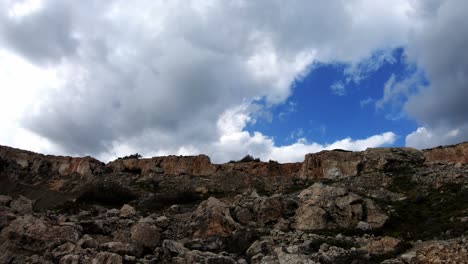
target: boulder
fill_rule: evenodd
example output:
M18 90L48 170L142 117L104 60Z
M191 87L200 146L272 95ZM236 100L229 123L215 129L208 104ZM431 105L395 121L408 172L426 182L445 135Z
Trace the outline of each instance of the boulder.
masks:
M9 249L20 250L43 253L52 243L63 243L67 242L76 243L81 236L81 233L75 228L68 226L56 226L49 223L42 219L29 215L18 218L5 227L0 234L0 244L9 245Z
M370 148L364 151L355 152L339 150L327 151L322 151L318 153L306 154L300 174L300 178L307 179L331 179L344 178L372 172L396 172L412 168L419 167L423 165L425 158L422 152L418 150L410 148Z
M259 198L256 205L255 209L257 216L257 221L262 224L265 224L271 222L275 222L282 217L283 213L283 209L282 198L279 194L271 197L265 198Z
M161 230L155 225L154 221L150 218L145 218L141 220L131 228L131 240L138 245L149 248L154 248L160 244L161 234Z
M132 217L136 215L136 211L135 208L127 204L124 204L120 210L120 217L124 218L128 218Z
M27 198L23 196L20 195L19 197L11 201L10 206L13 209L17 212L21 214L31 214L33 211L33 202Z
M210 197L210 198L200 204L192 215L191 224L193 231L193 236L201 238L212 236L226 236L230 235L232 231L236 230L237 225L231 216L228 206L214 197Z
M396 250L397 246L402 241L396 238L386 236L382 238L377 240L370 241L364 248L365 250L371 254L376 255L388 253Z
M0 206L9 206L11 201L12 201L12 198L9 196L4 195L0 195Z
M355 193L349 192L343 188L329 186L319 183L317 183L299 193L300 205L297 210L294 227L300 230L311 230L341 228L353 228L357 227L359 222L367 222L373 228L378 228L382 226L388 218L372 200L363 198Z
M123 260L121 256L117 254L108 252L101 252L99 253L98 253L94 259L93 258L92 264L122 264L123 262Z

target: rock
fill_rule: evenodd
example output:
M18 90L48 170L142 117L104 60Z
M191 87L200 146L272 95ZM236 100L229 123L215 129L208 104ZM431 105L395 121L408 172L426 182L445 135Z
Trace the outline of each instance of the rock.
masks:
M157 226L161 227L162 228L166 228L170 225L170 221L168 217L164 216L159 216L161 217L157 217L155 221Z
M105 234L109 233L109 232L108 228L106 228L104 220L96 219L98 220L88 220L82 221L79 223L82 228L84 233L91 234Z
M171 240L164 240L162 244L162 246L165 258L167 259L178 256L183 255L190 251L190 250L184 247L181 243Z
M4 195L0 195L0 206L9 206L11 201L12 201L12 198L9 196Z
M90 236L86 234L81 238L78 240L77 245L79 247L83 249L90 248L97 248L99 245L97 241Z
M356 227L358 229L365 231L371 230L372 228L372 226L368 223L363 221L359 221Z
M131 228L131 240L135 243L142 246L149 248L153 248L159 245L161 237L160 229L153 223L152 219L145 218L141 220Z
M135 208L127 204L124 204L120 210L120 217L127 218L128 218L132 217L136 215L136 211Z
M320 183L316 183L307 189L302 191L299 195L300 205L296 213L295 228L301 230L311 230L341 228L355 228L359 222L367 220L368 224L373 228L377 228L382 226L388 218L372 200L368 199L364 199L360 196L352 192L348 192L344 189L325 185Z
M191 224L193 231L193 236L196 237L223 236L228 236L237 226L235 222L232 218L230 214L229 207L214 197L210 197L209 199L203 202L199 205L195 211L192 216Z
M66 243L61 245L53 250L52 252L53 258L60 261L63 256L73 253L75 246L73 243L67 242Z
M0 244L7 242L12 250L24 250L43 253L52 243L63 243L67 242L76 243L79 238L80 238L81 234L78 230L69 226L55 226L42 219L34 217L30 215L25 215L27 216L20 217L13 221L6 227L2 231L0 234Z
M79 264L80 262L80 255L69 254L64 256L60 259L59 264Z
M105 252L102 252L98 253L94 259L93 258L92 264L122 264L123 262L123 260L121 256L117 254L113 253Z
M248 224L252 219L252 214L248 208L240 208L235 211L235 216L238 222L245 225L246 224Z
M19 197L11 201L10 206L10 207L16 211L21 214L31 214L33 211L33 202L27 198L23 196L20 195Z
M127 243L117 242L109 242L101 245L100 246L101 250L102 250L114 253L121 255L126 255L139 256L141 253L141 251L131 244Z
M399 239L387 236L375 241L371 241L364 249L370 253L375 255L388 253L394 251L398 245L401 241Z
M286 252L280 247L275 247L274 251L278 259L279 264L319 264L308 257L310 256L294 253L290 253Z
M410 148L373 148L360 152L354 152L338 150L328 151L322 151L318 153L307 154L303 163L302 171L300 173L300 177L304 179L331 179L344 178L359 175L363 173L376 172L389 172L401 170L407 168L417 167L422 165L425 159L423 153L418 150Z
M236 261L233 259L229 257L223 256L212 256L214 257L210 257L206 258L205 263L208 264L236 264Z
M271 253L272 251L272 245L274 244L272 240L266 239L268 240L258 240L253 243L247 250L246 252L246 256L250 259L259 254L267 255Z
M282 212L283 208L282 203L282 197L278 195L277 196L273 196L265 199L258 199L257 204L255 210L257 214L257 221L261 223L262 224L266 224L270 222L276 221L280 218L282 217Z
M385 223L388 219L388 216L382 212L382 210L377 206L373 200L369 199L365 199L364 202L364 207L366 211L366 218L369 225L373 228L381 228Z
M447 163L451 162L458 163L462 165L468 164L468 141L460 144L450 146L431 148L433 149L427 149L423 150L425 158L425 162L428 164L441 163L439 162Z
M118 209L113 208L113 209L108 210L107 213L108 216L113 217L119 216L120 212Z

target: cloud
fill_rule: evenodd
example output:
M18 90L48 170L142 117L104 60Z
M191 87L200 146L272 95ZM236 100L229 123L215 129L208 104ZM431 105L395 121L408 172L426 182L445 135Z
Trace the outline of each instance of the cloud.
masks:
M338 81L334 83L330 86L330 88L333 94L338 96L342 96L346 95L346 89L344 85L341 81Z
M468 96L468 55L466 51L468 44L468 34L466 30L468 23L465 12L468 8L468 2L460 0L452 1L416 1L418 13L413 14L420 18L420 22L412 33L407 52L409 61L415 63L423 69L429 80L430 84L420 89L419 92L410 96L404 107L408 115L418 121L422 128L420 128L408 136L406 141L408 145L428 147L440 144L449 144L468 140L468 105L465 100Z
M447 145L466 141L468 137L468 127L456 128L457 129L447 130L446 128L434 129L424 127L420 127L415 131L406 136L406 146L412 147L420 149L429 148L442 145Z
M249 107L253 101L264 100L268 108L283 103L290 97L295 83L312 70L313 63L359 63L375 50L396 47L406 43L406 37L413 21L407 14L413 7L405 0L389 1L362 0L358 1L269 1L152 1L83 1L41 0L36 7L24 12L15 11L18 1L1 1L0 6L0 48L10 57L21 57L24 65L53 72L53 77L38 88L34 81L43 77L28 76L27 90L36 95L33 100L20 98L15 101L23 106L15 125L25 129L41 140L46 140L57 152L78 155L89 154L103 157L134 150L146 155L157 154L204 152L219 156L219 160L230 159L251 150L263 157L276 157L287 161L286 152L293 160L296 154L289 149L315 150L314 145L299 142L291 146L275 147L273 139L258 132L251 134L243 130L246 123L255 120L256 107ZM349 139L347 144L351 147L374 141L354 141ZM247 106L242 115L229 115L230 111ZM17 80L7 79L10 87L17 86ZM388 136L381 135L383 144L391 141ZM0 62L3 69L9 67L5 60ZM228 115L237 122L224 122ZM6 94L5 102L16 96Z

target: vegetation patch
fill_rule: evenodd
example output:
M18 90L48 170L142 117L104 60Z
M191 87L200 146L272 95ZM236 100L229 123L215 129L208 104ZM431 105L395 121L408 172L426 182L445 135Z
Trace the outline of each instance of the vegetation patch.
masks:
M457 237L466 234L468 230L468 224L460 222L459 218L465 216L468 205L468 192L462 185L450 184L437 189L430 190L427 194L418 194L408 195L408 199L392 203L391 205L393 209L389 219L382 230L385 235L402 238L406 240L430 240L436 238L448 238ZM418 191L415 187L412 192Z
M116 206L120 206L138 198L138 196L135 192L130 189L119 184L114 182L97 182L87 186L77 200L77 202L81 203L94 204L92 203L107 205Z
M236 163L253 162L261 162L260 158L255 158L249 154L248 154L241 159L237 161L232 160L228 162L231 163Z
M182 191L178 191L174 193L163 193L155 194L141 201L138 206L138 209L144 212L158 211L169 207L176 204L180 205L195 204L203 199L204 197L198 193L194 191L190 190L184 190Z

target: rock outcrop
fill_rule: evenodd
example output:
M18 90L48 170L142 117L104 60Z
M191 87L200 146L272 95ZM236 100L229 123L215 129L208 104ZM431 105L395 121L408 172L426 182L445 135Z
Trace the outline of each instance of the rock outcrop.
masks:
M449 163L449 162L453 163L468 164L468 142L464 142L466 143L461 143L456 145L448 146L442 146L430 149L423 150L424 155L427 163L437 163L442 162Z
M308 154L302 163L280 164L276 162L236 162L225 164L212 164L206 155L185 157L174 156L145 159L121 159L105 164L89 157L81 158L47 156L6 147L0 147L0 263L238 263L462 263L467 259L468 211L468 167L466 163L467 143L421 151L408 148L379 148L356 152L337 150Z
M371 228L379 228L383 226L388 217L382 211L371 199L364 198L354 193L346 191L344 188L339 188L328 186L319 183L313 185L299 194L300 204L296 214L295 228L306 231L313 230L340 228L356 228L360 222L368 223Z
M346 177L355 176L362 174L376 172L393 172L421 166L424 161L424 157L423 153L415 149L409 148L372 148L361 152L341 151L343 150L325 151L306 155L300 176L307 179L334 179Z

